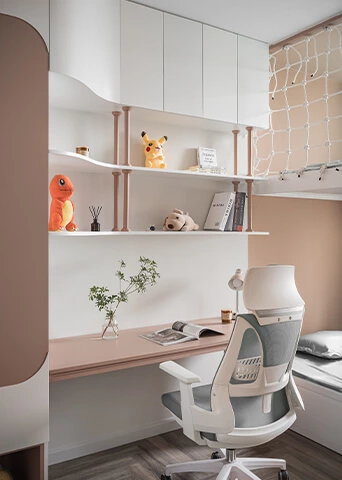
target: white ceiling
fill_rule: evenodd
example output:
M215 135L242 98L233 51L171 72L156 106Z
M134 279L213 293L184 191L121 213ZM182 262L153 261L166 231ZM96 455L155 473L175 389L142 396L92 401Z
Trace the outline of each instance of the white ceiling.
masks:
M274 44L321 22L342 12L342 0L220 0L133 0L139 3L215 26L271 44ZM145 28L154 28L149 25Z

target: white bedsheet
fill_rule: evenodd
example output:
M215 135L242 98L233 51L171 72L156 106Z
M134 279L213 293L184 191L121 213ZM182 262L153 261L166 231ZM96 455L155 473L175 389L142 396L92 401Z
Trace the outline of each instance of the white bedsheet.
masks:
M297 353L293 365L293 373L294 375L339 392L342 392L342 359L338 360L331 360L323 359L310 355L299 353Z

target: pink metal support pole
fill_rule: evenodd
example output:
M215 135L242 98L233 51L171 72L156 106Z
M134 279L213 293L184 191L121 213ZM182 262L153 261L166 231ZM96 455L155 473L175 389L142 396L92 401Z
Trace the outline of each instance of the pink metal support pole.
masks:
M113 171L112 174L114 178L114 223L112 231L119 231L118 221L119 203L119 178L121 173L117 171ZM119 154L119 119L121 112L115 110L112 114L114 118L114 160L113 162L116 166L118 164Z
M239 188L240 181L234 181L232 182L234 186L234 192L238 192L238 188Z
M248 176L253 176L252 154L252 133L253 127L248 126L246 129L248 133L248 141L247 139L248 145Z
M248 226L246 231L248 232L252 232L253 231L252 224L252 191L253 181L252 179L250 180L246 180L247 185L248 207ZM248 176L253 176L252 153L252 133L253 127L246 127L246 129L248 133Z
M240 130L233 130L232 132L234 136L234 175L238 175L238 136L240 132Z
M124 166L130 166L130 112L131 108L127 106L121 107L124 112ZM129 224L129 176L132 170L128 169L122 171L124 178L124 194L123 217L123 227L121 231L125 231L126 232L130 231Z

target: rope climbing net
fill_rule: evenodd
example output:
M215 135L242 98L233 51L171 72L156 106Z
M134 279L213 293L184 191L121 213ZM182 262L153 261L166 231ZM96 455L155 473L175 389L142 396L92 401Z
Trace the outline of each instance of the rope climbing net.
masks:
M342 163L342 19L337 24L323 27L316 33L307 35L295 43L285 45L270 54L270 125L268 130L254 133L253 140L255 154L254 161L254 171L256 175L278 175L283 176L289 173L297 173L299 177L304 172L310 170L319 170L321 177L327 168L338 168Z

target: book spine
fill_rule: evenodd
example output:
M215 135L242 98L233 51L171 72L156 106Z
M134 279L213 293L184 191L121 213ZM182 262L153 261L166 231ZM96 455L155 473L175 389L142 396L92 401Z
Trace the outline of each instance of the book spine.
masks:
M244 212L245 204L246 193L242 192L236 192L236 197L234 214L233 225L233 231L242 231L243 229Z
M229 200L223 217L221 222L219 230L222 231L224 231L230 213L234 204L235 195L233 194L231 194Z

